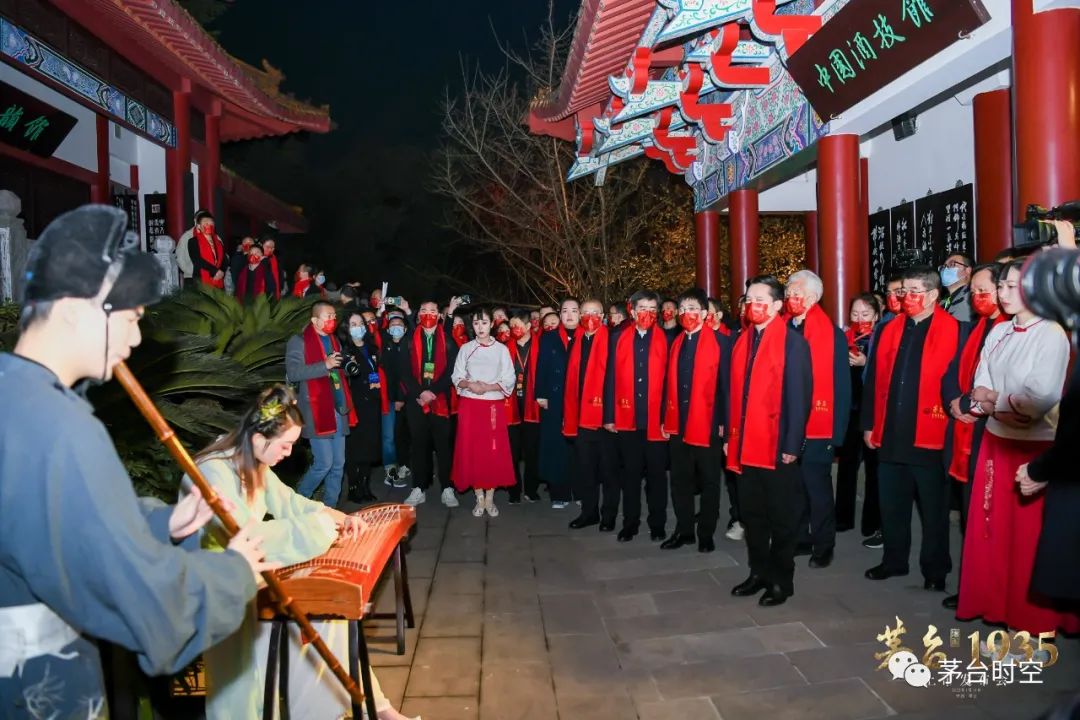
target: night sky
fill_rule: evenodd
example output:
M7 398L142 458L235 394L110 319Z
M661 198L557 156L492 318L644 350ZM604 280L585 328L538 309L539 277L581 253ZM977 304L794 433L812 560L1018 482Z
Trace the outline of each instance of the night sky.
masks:
M386 276L402 285L419 284L403 266L419 267L435 258L446 239L438 225L441 201L426 193L428 159L439 144L441 101L448 86L452 94L459 83L461 57L496 72L505 64L494 35L518 48L532 43L549 10L545 1L469 0L438 3L354 3L343 0L297 3L293 0L239 0L211 26L228 52L258 67L264 57L287 76L282 89L316 104L329 103L337 128L326 136L302 135L293 138L233 144L224 149L224 162L283 199L303 205L312 228L301 258L325 264L332 280L359 279L370 285ZM570 24L580 0L555 0L556 25ZM294 246L289 259L299 256Z

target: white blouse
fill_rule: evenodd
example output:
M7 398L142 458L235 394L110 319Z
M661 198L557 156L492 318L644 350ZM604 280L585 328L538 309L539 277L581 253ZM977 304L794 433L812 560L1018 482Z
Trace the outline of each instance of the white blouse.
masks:
M1034 441L1053 440L1058 420L1058 404L1062 394L1070 352L1068 339L1063 329L1053 321L1035 318L1022 328L1011 322L1000 323L991 329L986 338L974 378L973 387L988 387L999 394L995 410L1001 412L1015 411L1010 404L1010 396L1014 405L1021 400L1033 417L1032 425L1022 428L1009 426L992 417L988 419L987 429L998 437Z
M486 346L472 340L461 347L458 352L451 378L455 388L464 379L498 384L502 390L490 391L479 395L468 390L457 390L462 398L490 400L502 400L513 392L516 386L516 374L509 351L504 344L493 340Z

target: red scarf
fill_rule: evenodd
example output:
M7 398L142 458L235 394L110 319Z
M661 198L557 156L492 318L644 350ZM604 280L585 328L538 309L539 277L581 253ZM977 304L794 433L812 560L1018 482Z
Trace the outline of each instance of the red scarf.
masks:
M602 325L594 334L585 372L585 378L583 387L580 382L582 346L585 340L584 330L580 328L575 332L575 341L571 350L565 377L564 400L563 435L576 438L579 428L592 429L599 429L602 425L604 385L604 378L608 361L608 329Z
M330 436L336 434L337 424L332 381L329 376L307 380L306 383L316 436ZM312 364L325 361L327 356L320 337L309 322L303 332L305 364ZM342 377L342 388L349 412L348 419L349 427L356 426L357 418L348 385ZM333 352L340 352L341 349L336 337L329 335Z
M238 275L237 282L236 295L242 302L245 300L247 292L247 279L249 274L254 275L253 292L253 298L265 293L266 288L265 281L265 270L261 263L252 270L249 265L245 265Z
M569 344L569 336L568 332L564 326L560 324L558 327L558 334L565 350Z
M971 391L975 373L985 339L992 327L1009 319L1003 312L995 319L981 318L969 335L961 352L959 364L959 385L962 395ZM953 449L949 470L949 474L960 482L968 482L970 457L973 447L974 432L976 425L957 421L953 423Z
M525 385L524 410L524 422L539 423L539 408L535 398L535 384L537 361L539 353L538 338L534 335L530 340L530 349L523 381ZM515 390L505 401L508 421L509 425L521 424L522 420L519 401ZM518 343L514 341L507 345L509 350L516 375L520 357Z
M199 254L203 261L217 269L221 269L224 252L223 244L216 234L206 235L199 229L195 229L193 233L197 239ZM214 273L205 269L200 269L200 282L211 285L220 289L224 289L224 278L214 280Z
M292 292L294 296L300 298L304 297L307 289L311 283L311 279L298 279L295 283Z
M447 358L445 340L442 336L441 327L432 331L434 374L433 380L440 378L446 371ZM415 378L422 384L423 376L424 338L425 333L422 329L418 329L413 333L412 342L412 370ZM436 399L423 408L423 412L428 413L434 411L435 415L442 417L449 417L450 409L446 394L436 394Z
M781 414L781 400L786 359L786 339L789 329L783 318L779 316L765 326L752 367L748 366L755 328L751 327L737 338L733 351L729 407L727 470L741 473L744 465L772 470L776 468ZM748 381L749 387L746 403L746 414L743 418L743 398Z
M614 418L617 431L636 431L635 376L635 343L638 331L636 327L631 326L624 329L616 342L614 396ZM650 332L648 359L647 402L647 440L660 442L664 439L660 429L667 355L667 343L665 334L655 326Z
M935 305L933 315L923 322L931 322L922 351L917 404L917 415L914 446L922 449L939 450L944 447L948 418L941 401L941 380L957 349L959 334L959 323L940 306ZM880 446L882 440L892 376L897 353L907 317L901 314L888 323L882 331L876 347L874 390L874 423L871 438L874 444Z
M692 375L687 425L682 434L684 443L702 447L709 447L717 430L714 425L716 388L720 371L720 344L714 331L704 326L699 330L700 336L697 345ZM687 336L686 332L680 332L670 348L667 378L667 405L663 423L665 431L673 436L680 434L680 419L678 389L678 363L680 350Z
M272 278L274 286L274 295L275 299L280 299L281 295L281 285L279 268L277 256L271 254L268 258L269 263L269 267L272 273Z
M832 439L834 434L834 423L835 399L834 392L835 326L817 303L807 313L804 319L803 335L810 347L813 383L811 412L806 428L806 439Z

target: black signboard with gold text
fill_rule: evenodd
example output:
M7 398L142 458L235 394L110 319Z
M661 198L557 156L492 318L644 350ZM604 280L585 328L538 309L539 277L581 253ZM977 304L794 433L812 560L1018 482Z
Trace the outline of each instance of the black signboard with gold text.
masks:
M819 116L826 121L854 105L987 22L991 18L979 0L853 0L842 9L789 58L786 67Z
M51 157L77 123L76 118L6 83L0 82L0 141L42 157Z

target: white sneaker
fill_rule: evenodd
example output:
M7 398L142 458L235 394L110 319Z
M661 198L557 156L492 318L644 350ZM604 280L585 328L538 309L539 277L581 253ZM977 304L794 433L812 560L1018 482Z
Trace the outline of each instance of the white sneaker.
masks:
M453 488L447 488L442 491L441 500L444 505L451 508L458 507L460 503L457 498Z
M416 506L425 502L426 502L426 492L422 489L417 487L413 489L404 502L409 505Z
M553 501L551 505L552 509L556 510L560 510L564 509L568 506L568 502L564 501Z
M741 541L744 539L745 531L740 522L737 521L726 531L725 536L729 539L735 541Z
M405 465L400 465L398 468L398 477L404 480L412 476L411 470Z

